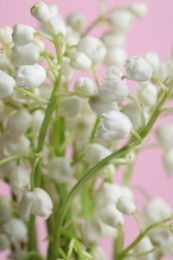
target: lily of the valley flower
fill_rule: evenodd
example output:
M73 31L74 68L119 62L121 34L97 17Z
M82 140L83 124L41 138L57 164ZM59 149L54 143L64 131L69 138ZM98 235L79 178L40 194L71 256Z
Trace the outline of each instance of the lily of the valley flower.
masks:
M12 36L13 38L13 42L17 45L25 45L33 41L34 39L34 34L35 30L30 26L22 24L16 24L13 28L13 32Z
M9 75L5 72L1 70L0 71L0 98L4 98L9 96L13 94L13 89L16 84L15 80Z

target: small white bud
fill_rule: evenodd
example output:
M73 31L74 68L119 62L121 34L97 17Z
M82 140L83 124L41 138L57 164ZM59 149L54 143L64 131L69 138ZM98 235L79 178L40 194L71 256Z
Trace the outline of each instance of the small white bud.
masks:
M90 95L90 96L94 95L95 91L95 89L93 81L89 78L85 77L83 77L79 78L79 79L75 81L74 88L74 90L80 94L80 93L83 94Z
M125 32L130 29L134 20L134 15L129 11L124 9L119 9L110 14L109 21L109 22L112 26L115 31L118 32Z
M134 129L139 129L141 126L141 117L139 109L136 104L132 103L129 104L123 107L123 112L127 117L128 115L128 117L133 125Z
M117 102L103 100L100 96L93 96L95 97L91 97L89 101L89 104L91 108L95 113L100 114L105 113L111 111L118 111L119 109L117 103Z
M81 233L82 237L86 244L91 244L89 243L95 244L99 244L101 237L101 227L99 223L94 221L90 222L86 222L82 224L81 229Z
M12 214L12 208L10 199L4 196L0 196L0 213L1 211L0 218L0 223L8 221L11 218Z
M173 149L171 150L165 151L163 157L163 163L166 171L168 175L173 175Z
M172 240L172 235L170 231L165 229L165 228L158 227L154 229L149 232L149 236L153 244L157 244L162 248L167 244L168 244L169 241Z
M87 55L94 65L98 65L102 63L105 57L106 53L107 52L105 47L103 43L99 39L92 37L88 36L83 38L79 41L79 42L77 46L77 51L82 52Z
M107 205L102 208L98 209L97 214L101 221L107 225L113 227L115 227L120 224L122 225L124 223L124 219L122 213L116 209L115 205L113 203L112 205L108 205L107 207Z
M7 133L12 135L12 136L25 134L25 133L27 130L31 125L32 117L30 113L26 110L24 109L20 109L22 110L19 110L10 116L8 120L6 125L6 129Z
M4 224L2 228L5 234L7 234L8 237L11 242L15 244L21 242L25 240L27 235L27 229L24 223L24 222L17 218L13 218Z
M134 4L130 5L129 10L137 17L142 17L146 16L148 12L148 8L146 4L141 2L135 2L137 3L132 3Z
M4 135L4 140L3 151L4 155L8 156L12 155L19 154L23 155L28 150L30 146L30 142L24 135L18 136L13 136L6 135L5 137Z
M68 82L72 79L74 71L71 67L70 64L70 59L67 57L62 57L62 75L63 73L62 77L62 81L64 82Z
M107 101L111 101L122 102L128 95L128 89L126 85L119 75L120 72L115 67L111 67L107 72L104 78L100 89L99 90L98 94L103 100Z
M71 119L73 118L77 118L79 116L81 105L81 98L80 98L77 96L74 96L70 97L66 97L61 100L59 107L59 115L65 118Z
M160 221L170 217L172 213L172 209L171 208L163 199L159 198L151 198L153 199L149 200L145 207L144 211L146 218L148 224Z
M12 43L12 28L7 26L2 26L4 27L0 27L0 43L5 45L6 43L7 45Z
M44 4L46 3L41 2L36 4L31 8L31 13L34 18L35 18L40 22L48 22L50 19L52 15L48 6L49 5Z
M81 52L77 52L73 54L71 60L70 64L72 68L82 70L89 70L91 67L91 61L89 57L83 53Z
M165 124L163 125L158 128L157 127L156 134L158 140L161 144L162 145L168 147L172 146L173 144L173 137L172 139L173 133L173 124Z
M1 69L0 71L0 98L4 98L13 94L13 89L16 84L15 80L9 75L3 71Z
M145 252L147 252L153 249L154 248L149 238L150 237L145 236L137 245L134 249L136 251L134 252L138 254L142 253L141 254ZM156 259L153 253L152 252L148 254L147 254L144 256L140 257L141 260L154 260Z
M124 33L116 33L113 31L108 31L102 35L102 40L106 47L110 47L108 49L116 47L123 47L125 44L125 37Z
M139 99L140 103L141 103L145 106L148 107L152 107L157 101L157 90L156 86L151 83L145 82L141 83L138 83L137 88L137 95Z
M48 34L52 35L57 36L61 34L64 36L66 35L67 31L66 32L66 27L63 21L60 19L54 16L50 18L47 22L42 24L43 31L47 33Z
M71 165L71 160L67 158L63 157L58 157L51 159L51 161L49 163L49 176L50 178L58 183L66 183L72 176L74 172L74 171Z
M157 74L159 71L160 63L159 58L157 53L153 51L151 51L144 54L144 56L145 60L151 65L155 74Z
M129 135L132 128L132 124L129 119L126 115L118 111L109 111L109 112L102 114L101 123L101 128L98 129L97 136L99 139L108 140L117 140L122 139L128 136ZM105 133L106 135L103 134Z
M22 24L16 24L13 28L13 32L12 36L13 38L13 42L17 45L25 45L33 41L34 39L34 34L35 30L30 26Z
M7 55L7 54L2 52L1 54L0 52L0 69L3 70L8 70L8 68L12 69L13 67L13 65L12 65L10 60Z
M24 65L19 67L16 71L15 75L16 83L19 87L26 88L34 88L38 87L43 83L46 78L46 74L45 70L42 65L37 64L33 64L35 65Z
M106 157L111 154L111 151L106 148L100 144L96 143L92 143L94 144L88 144L86 147L84 154L85 159L90 165L91 166L95 165L96 164L100 161Z
M109 66L117 66L118 68L122 68L122 66L124 66L125 61L127 57L127 54L124 48L120 47L108 47L106 56L105 57L104 62L107 66L111 67Z
M2 233L0 235L0 251L2 251L8 248L10 248L10 242L7 236L8 235L6 235Z
M118 201L116 205L118 210L124 214L129 215L133 214L136 210L136 207L133 201L127 197L123 196L121 196Z
M21 196L24 192L30 189L30 177L29 173L26 168L25 168L21 166L17 166L11 171L10 176L10 182L12 189L13 193L17 196Z
M71 26L73 29L80 32L84 27L85 23L85 17L83 15L76 13L74 13L70 15L67 18L67 24Z
M32 115L32 120L31 125L34 130L34 131L38 131L40 128L44 119L44 112L41 110L36 110Z
M153 70L151 66L143 57L137 56L133 56L127 60L125 65L127 73L128 79L136 81L140 81L141 82L150 80L152 76L153 72Z
M34 43L29 43L29 44L21 46L17 46L17 45L13 47L12 60L15 64L16 66L27 65L32 65L39 62L40 58L41 49L39 45Z
M47 220L52 213L53 208L53 204L51 199L48 193L44 190L40 188L35 188L34 191L30 192L26 192L22 198L22 200L20 206L20 210L21 218L25 220L28 220L31 214L42 217Z

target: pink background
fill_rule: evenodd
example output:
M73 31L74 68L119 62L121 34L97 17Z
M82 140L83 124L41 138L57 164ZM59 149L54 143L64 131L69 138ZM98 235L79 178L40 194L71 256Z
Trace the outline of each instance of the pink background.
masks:
M132 30L128 34L128 39L127 50L130 55L136 55L141 54L147 51L154 50L157 52L162 60L168 56L171 50L172 44L172 31L173 17L172 13L173 7L173 0L147 0L142 1L149 5L149 14L145 18L136 21ZM133 174L132 184L137 184L146 188L152 196L160 196L173 206L173 198L172 194L173 182L173 177L167 177L161 163L161 158L162 150L147 150L139 154L134 170L134 176ZM0 0L0 25L8 25L12 26L17 23L26 23L34 26L36 24L35 20L31 17L29 10L31 6L35 3L35 0ZM50 0L46 0L45 3L56 3L62 16L65 16L71 12L79 12L85 14L88 24L94 18L96 17L97 11L97 0ZM129 218L126 225L127 235L127 244L137 233L136 225L133 219ZM107 6L119 5L122 4L124 5L136 2L131 0L107 0ZM103 246L107 252L108 258L110 257L109 253L110 243L104 241ZM0 193L3 194L7 192L6 186L2 183L0 183ZM173 116L165 117L162 122L173 122ZM137 201L141 203L143 202L142 196L138 194ZM45 235L44 231L40 233L41 239L44 239ZM4 255L0 254L0 259L4 260L6 259ZM42 251L45 252L45 242L42 245ZM168 260L169 258L163 258Z

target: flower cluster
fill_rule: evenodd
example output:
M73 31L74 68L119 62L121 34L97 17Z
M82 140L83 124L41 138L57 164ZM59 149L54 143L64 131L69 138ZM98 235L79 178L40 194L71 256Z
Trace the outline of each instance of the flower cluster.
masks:
M17 24L12 28L7 26L0 27L0 173L0 178L9 185L11 194L9 198L0 195L0 251L11 248L10 259L57 259L105 260L106 256L100 246L101 238L110 237L115 241L114 259L160 259L164 255L173 256L173 220L171 207L161 198L152 198L139 188L146 198L145 207L141 210L135 198L133 188L130 184L133 166L138 152L143 146L147 146L148 137L154 124L160 115L172 112L173 108L164 106L166 102L171 100L173 83L173 65L171 56L162 63L155 52L148 52L140 56L129 57L125 50L126 34L136 19L141 18L147 14L147 6L142 3L135 3L126 7L119 7L106 11L104 7L97 19L89 27L85 28L85 16L76 13L71 14L63 21L56 6L40 2L31 7L31 14L39 24L39 32L29 25ZM157 127L155 133L160 146L164 148L163 163L166 171L169 175L173 174L173 123ZM37 215L46 220L48 233L46 239L49 245L47 256L43 258L38 248L35 222ZM134 218L140 231L138 236L126 249L123 242L125 230L124 223L129 215ZM107 25L106 31L99 37L90 36L90 31L101 23ZM122 173L122 183L114 183L114 175L120 169ZM134 83L134 93L130 92L129 81ZM80 72L78 77L74 76L76 71ZM48 41L53 45L54 49L49 46Z

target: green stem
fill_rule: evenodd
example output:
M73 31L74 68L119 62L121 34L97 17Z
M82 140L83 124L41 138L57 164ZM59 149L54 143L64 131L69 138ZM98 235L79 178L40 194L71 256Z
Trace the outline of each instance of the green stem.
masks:
M37 239L36 235L35 220L35 216L32 215L29 221L28 226L28 249L29 253L31 251L36 251L37 253ZM37 259L39 259L34 256L33 254L32 257L29 258L33 260Z
M21 87L16 86L15 85L14 90L16 90L22 93L35 100L36 101L40 102L45 103L47 104L49 101L41 97L34 94L28 90L25 89Z
M95 138L95 136L98 126L100 122L100 118L98 115L94 124L94 126L91 133L89 140L89 143L93 143Z
M0 161L0 166L11 161L23 158L26 158L21 156L21 155L12 155L14 156L10 156L5 158L1 160Z

